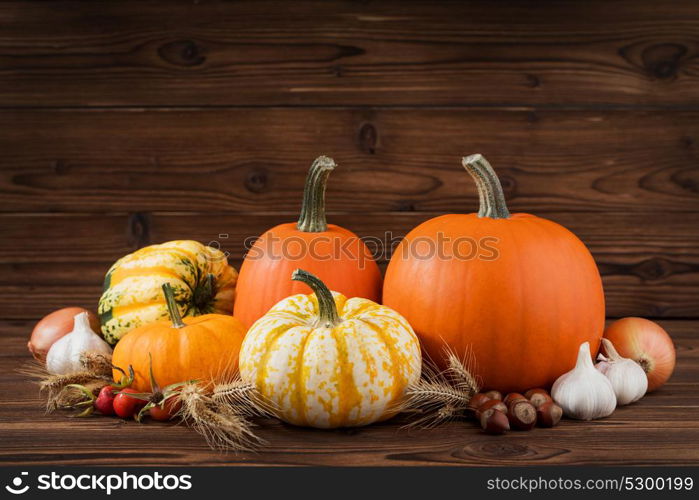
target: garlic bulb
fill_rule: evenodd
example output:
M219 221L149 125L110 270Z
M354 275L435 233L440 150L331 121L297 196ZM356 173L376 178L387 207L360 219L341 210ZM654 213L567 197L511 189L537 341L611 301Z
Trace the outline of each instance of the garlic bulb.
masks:
M80 355L85 352L92 352L107 355L111 355L112 351L111 347L97 334L90 328L88 313L84 312L75 315L73 330L55 342L49 350L46 359L46 366L49 373L60 375L80 371L84 368L80 363Z
M565 416L582 420L589 420L606 417L612 413L616 406L616 397L610 380L601 373L596 370L592 362L589 343L585 342L580 346L576 366L570 371L559 377L555 382L551 391L551 396L558 405L562 407Z
M621 357L618 353L610 340L603 338L602 341L603 348L607 356L599 355L597 358L603 360L595 365L596 369L606 376L610 381L614 390L617 400L617 405L625 405L634 402L643 397L646 392L648 385L648 379L643 369L638 363L631 359Z

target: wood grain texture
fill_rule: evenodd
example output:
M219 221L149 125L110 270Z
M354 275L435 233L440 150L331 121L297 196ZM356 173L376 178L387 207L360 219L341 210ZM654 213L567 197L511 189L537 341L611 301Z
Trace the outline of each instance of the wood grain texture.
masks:
M120 257L142 246L174 239L194 239L217 246L229 254L230 262L238 269L246 250L245 241L280 223L296 220L296 214L154 213L150 214L97 215L87 214L0 214L0 225L11 238L0 238L0 318L26 318L41 315L67 304L94 307L100 294L104 274L111 264ZM596 260L604 279L608 316L693 317L699 310L699 213L589 213L551 212L549 218L569 228L587 244ZM393 212L360 214L330 213L329 221L351 229L362 237L371 237L367 244L378 250L377 259L384 266L391 249L409 230L438 213Z
M542 8L537 2L435 2L271 1L237 2L211 1L142 2L135 0L108 4L80 1L0 3L0 106L271 105L350 105L417 104L464 105L699 105L698 65L699 25L695 5L689 0L673 2L672 9L656 1L561 1Z
M123 110L13 110L3 113L6 126L0 137L0 212L230 211L234 212L297 211L307 168L318 154L332 155L340 165L329 179L328 210L470 212L477 205L476 187L461 166L461 156L481 151L491 161L501 178L511 210L545 214L550 211L699 211L699 111L573 111L426 109L269 109Z
M455 422L431 431L406 431L398 420L355 430L320 431L296 428L270 420L260 421L259 434L271 444L256 454L222 454L209 450L200 436L185 427L150 422L144 425L109 418L69 419L62 415L44 415L36 387L15 371L29 359L25 346L32 325L42 314L67 305L96 306L104 273L114 260L144 245L182 238L218 243L238 268L245 251L244 240L278 223L295 220L306 170L315 156L328 153L340 163L328 187L329 219L364 236L400 238L415 225L442 212L474 212L478 199L472 182L460 167L460 156L479 151L489 158L500 175L511 209L551 218L574 231L591 249L603 275L608 315L699 319L699 6L695 1L599 0L540 3L529 1L254 1L201 0L94 2L84 0L0 1L0 373L0 464L183 465L527 465L532 464L699 465L699 321L661 320L678 346L678 369L668 385L605 420L588 423L565 421L559 428L485 437L472 423ZM111 438L106 452L84 436L92 434Z
M326 431L297 428L269 420L259 421L259 435L270 443L257 453L223 454L209 450L201 437L186 427L150 422L141 425L114 418L67 419L62 413L45 415L35 386L14 371L30 358L24 347L32 323L21 321L0 321L0 369L4 375L0 382L0 464L106 465L318 465L373 466L462 465L470 466L551 464L640 465L699 465L699 450L695 444L699 438L699 367L699 340L696 321L661 321L677 345L678 361L675 374L667 385L633 405L620 408L609 418L588 423L565 420L555 429L536 429L530 432L512 432L504 436L488 436L481 433L473 422L454 422L433 430L404 430L399 419L364 428ZM90 434L111 436L108 452L95 446Z

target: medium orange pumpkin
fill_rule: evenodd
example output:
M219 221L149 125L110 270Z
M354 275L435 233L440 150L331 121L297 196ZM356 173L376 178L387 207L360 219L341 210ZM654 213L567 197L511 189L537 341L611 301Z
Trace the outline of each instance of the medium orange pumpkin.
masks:
M140 326L124 335L113 350L112 364L128 373L129 364L133 367L135 374L134 381L131 387L142 392L150 392L151 386L149 371L152 357L153 377L161 387L189 380L197 380L205 383L231 379L237 372L239 350L246 332L242 324L234 316L219 314L207 314L199 316L182 318L180 307L176 302L173 290L168 282L162 286L165 296L170 319L160 320ZM124 374L115 369L113 373L114 380L120 380Z
M464 357L469 352L475 361L471 369L482 379L483 387L507 392L520 392L533 387L548 386L574 365L580 343L589 342L592 351L597 353L604 326L604 298L601 279L594 260L586 247L573 233L554 222L525 213L509 214L500 183L489 163L480 155L473 155L463 159L463 165L475 180L480 196L480 211L476 214L453 214L437 217L420 224L409 233L394 252L386 273L383 297L384 304L406 317L421 340L424 350L434 360L441 364L445 345Z
M350 297L359 297L378 302L381 294L381 274L369 250L356 234L344 228L326 222L325 209L325 190L329 174L336 166L331 158L321 156L314 161L307 176L299 222L281 224L265 232L250 249L240 269L236 291L234 315L248 328L278 302L291 295L311 292L307 285L287 279L295 269L302 268L317 276L331 289Z

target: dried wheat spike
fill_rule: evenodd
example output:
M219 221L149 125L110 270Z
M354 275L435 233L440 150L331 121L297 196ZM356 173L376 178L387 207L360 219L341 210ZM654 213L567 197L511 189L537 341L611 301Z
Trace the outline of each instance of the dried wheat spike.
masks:
M86 385L92 383L103 383L111 381L111 369L108 377L91 371L86 370L63 375L56 375L48 373L45 365L37 361L33 360L19 368L18 372L33 379L39 386L40 392L46 395L46 412L52 412L61 406L60 397L63 390L68 384L75 384Z
M275 416L276 412L276 406L265 398L256 388L253 384L244 381L237 376L229 381L214 385L211 397L215 403L229 406L235 413L249 417L258 416Z
M416 418L406 426L410 427L430 428L457 418L464 418L471 398L479 390L477 380L471 373L468 368L470 361L468 359L462 360L449 350L445 350L447 365L446 369L441 372L430 359L423 359L422 375L419 381L408 386L398 411L411 414Z
M475 358L470 350L466 352L463 358L459 358L451 348L445 346L444 353L447 363L447 367L445 371L446 376L456 388L465 393L470 397L477 393L480 389L480 384L476 377L471 374L475 366Z
M182 404L179 415L186 423L205 438L210 447L221 450L250 451L256 448L263 441L252 432L252 425L244 416L237 414L226 404L218 404L206 393L205 389L195 383L187 383L182 388L179 398Z
M85 352L80 355L80 362L86 371L94 373L97 376L107 377L111 379L112 375L112 371L111 356L106 356L99 353Z

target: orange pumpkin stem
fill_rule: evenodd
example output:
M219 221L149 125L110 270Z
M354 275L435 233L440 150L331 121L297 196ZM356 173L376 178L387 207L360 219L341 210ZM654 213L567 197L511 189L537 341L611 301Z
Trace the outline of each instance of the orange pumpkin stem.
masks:
M505 219L510 217L510 213L507 207L501 184L494 170L487 160L480 154L475 154L463 158L462 164L475 181L478 190L480 201L479 217L486 217L496 219Z
M314 275L304 270L296 269L292 274L291 280L303 282L311 288L317 297L319 313L319 324L330 329L341 322L332 293L322 281Z
M174 328L181 328L186 326L182 319L180 312L175 299L173 289L169 283L164 283L162 286L170 318L172 322Z
M320 156L313 162L307 175L304 191L300 216L297 225L297 229L304 232L322 232L327 230L327 223L325 213L325 192L328 178L330 173L336 166L334 160L325 156Z

